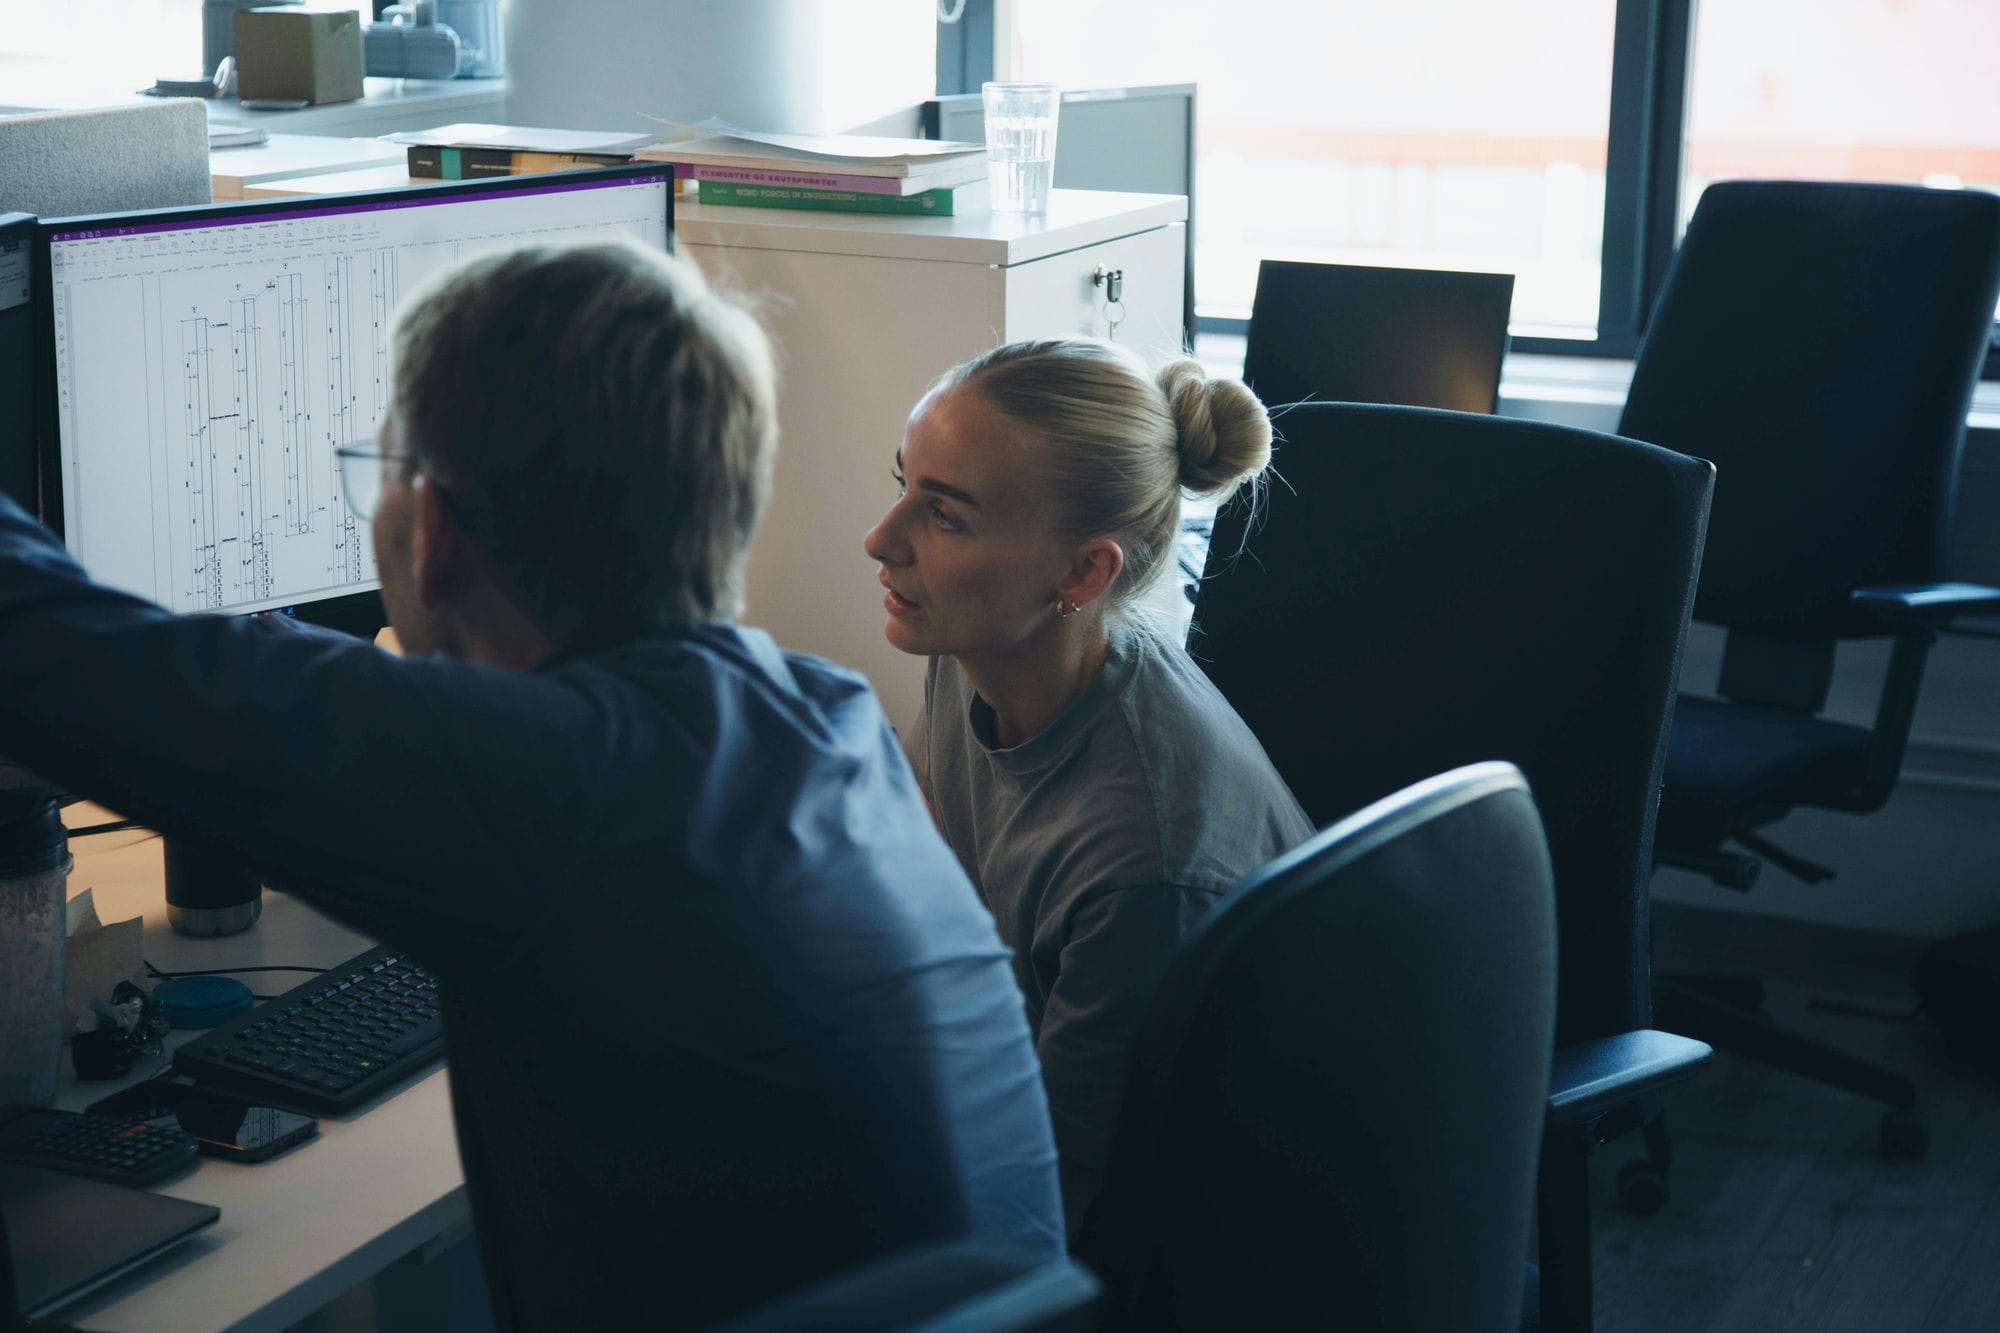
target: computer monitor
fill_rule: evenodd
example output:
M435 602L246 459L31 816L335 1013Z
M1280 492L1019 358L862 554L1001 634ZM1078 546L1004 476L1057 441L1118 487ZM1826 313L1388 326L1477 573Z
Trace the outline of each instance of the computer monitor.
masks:
M1495 411L1502 363L1507 345L1513 274L1264 260L1261 264L1246 345L1243 379L1266 405L1328 400L1397 404L1486 413Z
M1185 195L1190 202L1185 238L1184 333L1192 337L1195 313L1194 263L1195 207L1195 84L1173 84L1066 90L1061 94L1053 184L1061 188ZM922 104L923 132L932 138L978 142L984 139L984 111L980 93L942 96Z
M423 278L464 256L517 242L627 236L667 250L672 238L672 167L636 165L436 187L50 220L37 227L44 365L37 415L43 457L45 518L96 579L180 611L289 613L362 633L382 624L373 552L366 525L348 510L339 483L335 448L372 435L390 400L389 317Z
M0 491L33 513L39 514L33 406L33 329L31 290L34 220L30 214L0 214Z

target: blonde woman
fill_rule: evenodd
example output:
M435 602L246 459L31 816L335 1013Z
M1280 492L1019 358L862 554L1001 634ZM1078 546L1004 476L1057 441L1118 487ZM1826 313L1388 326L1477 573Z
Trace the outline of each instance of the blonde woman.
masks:
M1222 498L1262 471L1270 456L1271 426L1260 403L1239 381L1214 380L1187 358L1152 371L1133 353L1109 343L1070 340L1006 345L948 372L915 407L895 462L898 498L864 542L884 584L889 642L930 659L923 714L904 745L941 828L995 916L1025 995L1056 1129L1067 1223L1074 1236L1102 1179L1123 1088L1129 1045L1166 962L1198 918L1240 876L1309 836L1313 828L1250 732L1181 648L1147 627L1141 602L1171 561L1183 494Z

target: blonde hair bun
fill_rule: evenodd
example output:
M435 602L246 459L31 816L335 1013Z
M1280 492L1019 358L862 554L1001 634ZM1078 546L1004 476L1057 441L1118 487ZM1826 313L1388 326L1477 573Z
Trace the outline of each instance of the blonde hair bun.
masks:
M1076 338L1006 343L956 367L935 382L926 398L963 392L976 396L1017 426L1037 445L1032 468L1039 507L1051 531L1067 541L1113 534L1124 548L1124 568L1109 594L1106 615L1140 614L1136 609L1173 557L1185 497L1224 498L1267 465L1273 432L1263 407L1241 382L1210 379L1197 361L1179 356L1155 370L1136 349L1101 339Z
M1205 497L1223 497L1265 469L1271 454L1272 428L1263 403L1239 380L1211 378L1199 362L1185 356L1166 362L1156 373L1156 381L1170 408L1178 438L1181 484L1188 492Z

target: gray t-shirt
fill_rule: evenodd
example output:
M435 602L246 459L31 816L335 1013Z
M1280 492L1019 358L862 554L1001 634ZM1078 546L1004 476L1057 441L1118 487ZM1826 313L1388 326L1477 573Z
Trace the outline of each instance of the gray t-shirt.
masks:
M1141 630L1115 634L1107 663L1085 693L1042 733L1013 749L992 749L992 713L951 658L930 660L924 714L905 744L918 778L948 840L995 916L1026 998L1055 1126L1066 1215L1073 1235L1103 1178L1126 1076L1130 1044L1165 965L1201 915L1243 875L1310 836L1314 828L1250 731L1183 650Z

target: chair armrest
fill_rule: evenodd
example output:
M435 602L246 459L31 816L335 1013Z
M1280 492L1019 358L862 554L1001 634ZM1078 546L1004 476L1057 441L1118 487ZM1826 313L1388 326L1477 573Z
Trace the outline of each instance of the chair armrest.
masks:
M1692 1075L1712 1058L1712 1049L1703 1042L1648 1028L1557 1048L1552 1062L1545 1129L1558 1130L1588 1123L1623 1103Z
M1941 582L1874 586L1857 589L1851 594L1851 604L1857 609L1874 615L1890 626L1940 627L1963 615L2000 613L2000 588L1962 582Z

